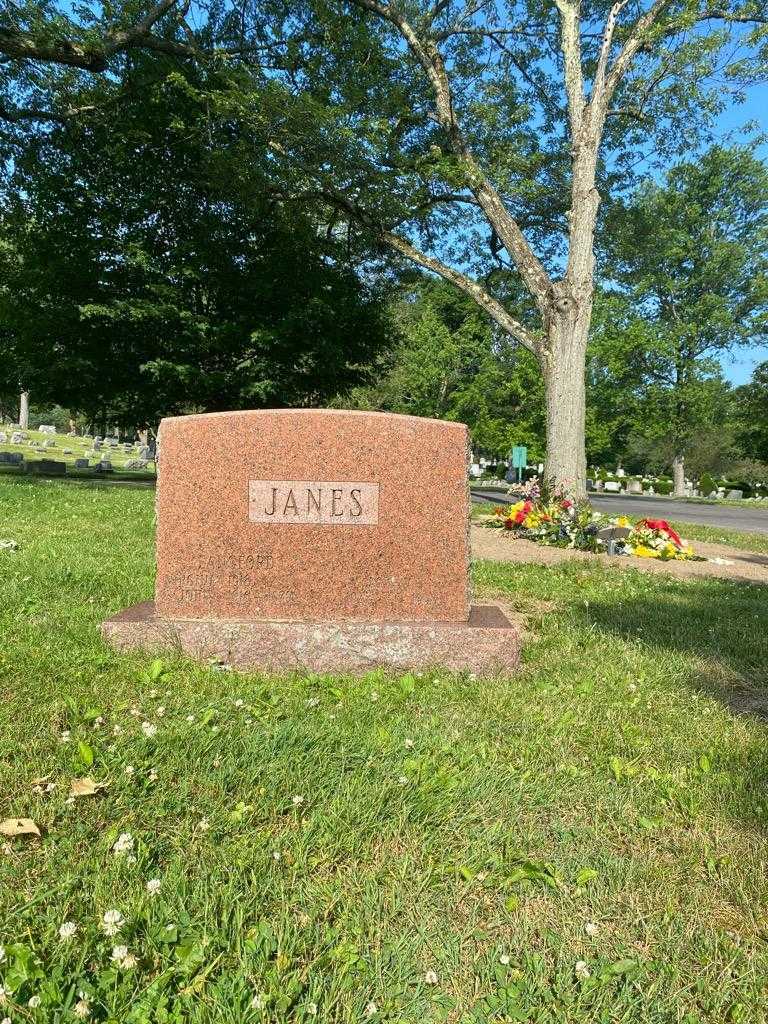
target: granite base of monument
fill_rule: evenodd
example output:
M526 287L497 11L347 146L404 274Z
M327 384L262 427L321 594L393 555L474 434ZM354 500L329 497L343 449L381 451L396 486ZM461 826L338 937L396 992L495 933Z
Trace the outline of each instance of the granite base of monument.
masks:
M278 671L300 670L356 674L380 667L396 670L421 669L438 666L451 671L467 671L490 676L515 670L519 660L521 643L520 634L498 605L472 606L468 623L321 622L201 619L171 619L157 615L154 602L146 602L123 611L102 623L103 637L119 650L139 650L156 653L169 649L199 659L225 663L239 669Z

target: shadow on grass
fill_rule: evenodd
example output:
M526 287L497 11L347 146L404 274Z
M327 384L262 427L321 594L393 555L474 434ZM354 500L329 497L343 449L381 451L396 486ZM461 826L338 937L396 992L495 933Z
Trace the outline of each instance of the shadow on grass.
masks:
M678 586L633 595L619 602L609 595L593 597L583 613L589 625L630 642L641 643L650 650L657 649L662 665L665 652L678 652L701 662L701 669L692 671L687 681L697 690L717 698L736 713L752 715L768 720L768 588L742 583L726 583L713 579L688 589Z
M154 488L156 484L156 476L152 474L139 472L122 474L118 472L108 475L93 475L85 471L72 471L63 476L32 475L9 466L0 465L0 478L4 483L27 484L31 485L48 484L52 482L67 484L77 484L87 487L103 487L107 486L134 487L144 489Z

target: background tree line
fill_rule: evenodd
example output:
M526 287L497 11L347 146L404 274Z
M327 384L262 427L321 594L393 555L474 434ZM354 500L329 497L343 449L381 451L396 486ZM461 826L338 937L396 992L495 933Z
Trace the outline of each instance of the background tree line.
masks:
M471 425L476 445L502 456L515 444L525 444L537 462L546 456L545 387L534 356L467 295L435 275L390 266L375 240L328 216L326 203L288 199L267 139L245 131L232 102L230 77L196 63L158 73L154 61L140 54L133 59L130 91L117 95L108 110L47 125L5 140L12 158L4 166L0 220L0 393L4 410L14 409L20 384L30 389L38 406L57 403L97 424L152 425L163 415L188 411L330 403L463 420ZM694 161L679 162L663 177L649 175L609 206L598 255L597 288L586 365L586 454L589 462L657 472L685 464L690 475L722 471L738 460L768 461L768 369L760 366L751 385L734 390L722 376L721 358L766 340L768 322L768 177L755 145L712 146ZM501 261L487 276L502 281L509 309L525 308L525 295Z
M254 398L293 382L292 402L317 401L328 392L303 386L316 369L351 384L360 352L307 363L287 337L288 359L277 358L269 339L277 329L269 311L241 366L207 312L217 307L237 325L238 286L228 292L217 267L197 264L197 251L184 254L168 227L178 209L210 226L210 215L237 197L240 214L262 184L270 198L257 219L307 226L298 261L340 274L361 260L367 288L384 254L390 274L409 264L434 273L473 300L505 337L532 354L544 385L547 483L582 494L585 486L586 366L598 284L643 297L646 316L667 338L669 353L645 352L646 371L655 363L661 400L671 371L683 391L690 382L683 364L718 343L672 330L690 296L669 296L665 280L641 281L633 253L615 252L615 270L599 279L600 257L612 244L611 217L633 197L643 176L659 181L661 170L710 141L718 115L764 77L768 0L716 4L711 0L480 0L203 0L192 5L181 0L82 0L13 0L0 11L0 142L11 177L40 145L43 161L57 160L44 146L68 148L70 134L91 133L93 145L83 147L83 171L95 176L85 163L127 159L145 142L131 107L163 102L163 89L183 93L193 108L165 125L169 148L212 144L202 166L219 175L169 207L151 214L136 238L122 225L112 228L113 282L128 268L145 279L150 323L169 318L174 349L186 337L188 354L175 361L144 350L137 354L163 384L213 404L220 383L244 376ZM114 318L120 302L103 293L101 274L95 301L79 301L80 316ZM175 315L162 288L186 259L198 281L172 284L184 297ZM204 334L207 391L200 380L196 332ZM245 251L227 273L250 287L241 262L254 263ZM165 234L158 250L146 244L156 215ZM238 228L255 235L252 204ZM688 403L681 399L673 417L682 424ZM675 466L682 473L682 441L676 440ZM162 174L173 160L158 160Z

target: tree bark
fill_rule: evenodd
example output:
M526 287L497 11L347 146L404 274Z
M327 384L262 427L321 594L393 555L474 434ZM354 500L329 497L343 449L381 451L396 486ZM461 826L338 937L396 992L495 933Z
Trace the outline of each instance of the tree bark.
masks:
M29 391L22 391L20 395L19 421L20 429L24 430L28 430L29 408Z
M546 491L580 499L586 499L585 409L586 405L585 382L586 347L591 313L591 301L579 309L571 300L561 300L557 302L561 308L549 327L547 342L541 358L545 389L546 413L546 455L543 484Z
M685 477L684 456L679 454L674 457L672 465L673 473L673 497L685 497Z

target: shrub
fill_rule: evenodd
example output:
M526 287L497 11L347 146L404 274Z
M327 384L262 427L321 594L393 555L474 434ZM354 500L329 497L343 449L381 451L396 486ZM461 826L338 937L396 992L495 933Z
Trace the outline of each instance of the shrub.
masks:
M706 497L710 495L712 492L717 490L717 486L715 480L710 474L705 472L702 476L699 482L699 489L702 495Z
M670 495L673 490L673 481L660 480L654 485L654 489L657 494L664 495Z

